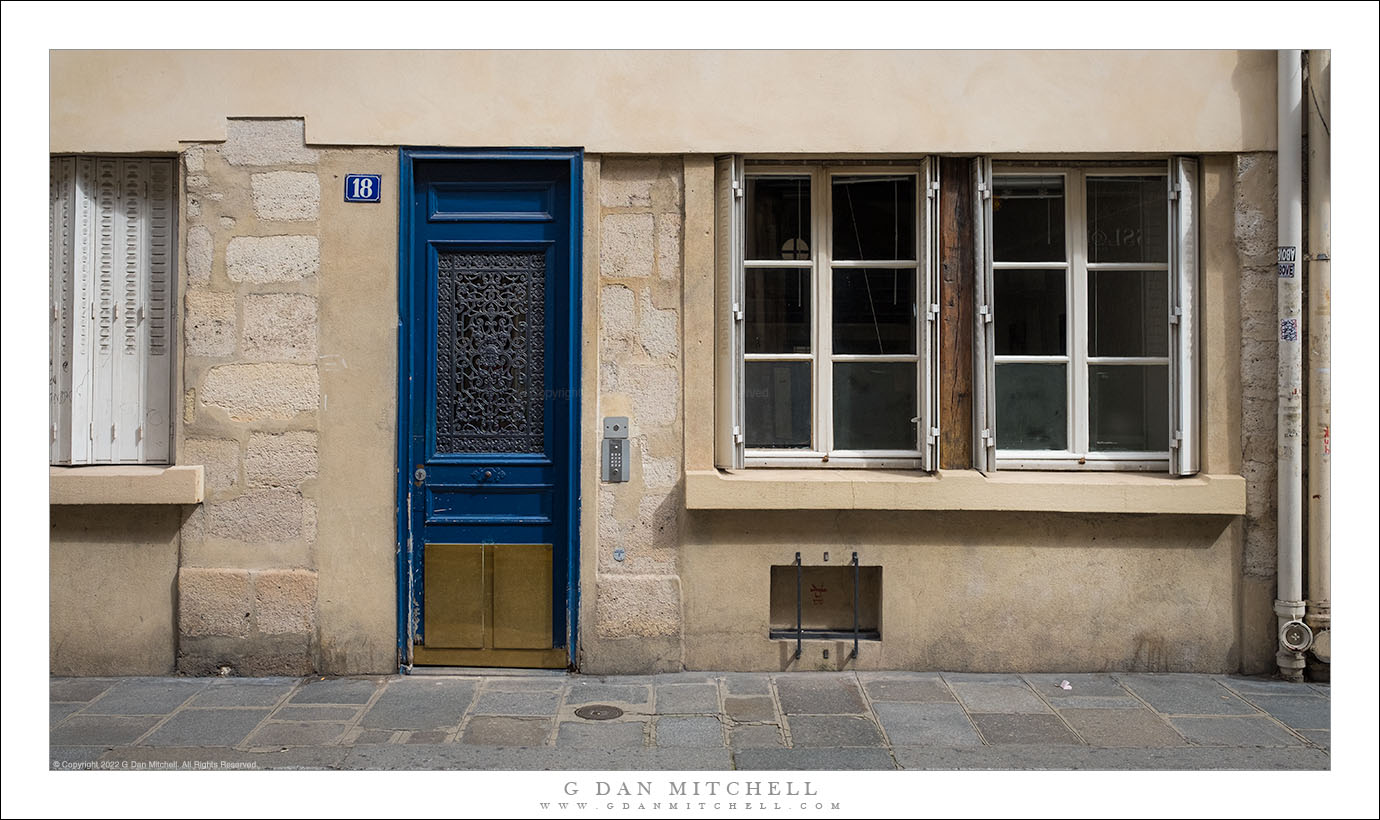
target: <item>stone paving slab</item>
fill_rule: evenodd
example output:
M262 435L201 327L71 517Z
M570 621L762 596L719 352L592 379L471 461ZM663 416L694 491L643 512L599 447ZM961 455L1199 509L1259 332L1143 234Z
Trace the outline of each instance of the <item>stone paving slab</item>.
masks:
M1081 745L1082 741L1054 714L971 714L972 718L984 742L990 745L1021 744L1064 745Z
M901 768L917 770L1086 770L1090 771L1135 770L1197 771L1208 770L1326 770L1330 768L1330 759L1326 753L1316 749L1199 748L1191 747L1160 749L1108 749L1079 746L1007 746L957 748L935 747L895 747L894 755Z
M50 679L50 766L55 769L382 768L497 769L888 769L894 767L1032 769L1326 769L1330 747L1330 687L1227 676L1148 674L951 674L907 672L695 673L654 676L586 678L575 675L430 675L289 679L148 678ZM589 703L615 703L628 713L619 720L598 723L574 717L576 707Z
M343 678L321 680L315 679L307 681L292 697L290 702L297 704L367 704L379 687L379 682L371 679Z
M719 748L724 745L724 735L723 728L717 717L685 716L659 717L655 724L655 745L659 747L684 747Z
M659 685L655 686L655 705L658 714L719 714L718 686L713 683L696 683L694 684L681 684Z
M554 719L493 716L475 716L468 721L458 741L472 745L515 746L544 746L553 728Z
M93 701L83 710L83 714L126 715L164 715L169 714L206 688L209 682L205 679L151 678L127 679L111 687L101 696Z
M784 748L780 749L762 748L744 748L733 752L734 767L739 770L781 770L788 771L811 770L835 771L854 770L893 770L897 768L896 762L885 748Z
M1297 746L1303 744L1300 739L1274 721L1266 717L1173 717L1169 718L1171 725L1188 740L1196 745L1207 746L1211 745L1240 747L1263 746Z
M159 716L115 716L78 714L70 717L50 732L49 741L51 746L99 746L132 744L161 720Z
M65 718L83 708L85 703L76 703L62 702L60 703L50 703L50 730Z
M187 746L206 747L239 745L269 714L269 709L212 709L184 710L173 715L146 738L140 742L142 746Z
M1061 700L1075 697L1129 697L1128 693L1111 674L1063 673L1049 673L1047 674L1028 674L1021 676L1038 695L1051 701ZM1071 688L1067 690L1063 689L1060 684L1067 681Z
M351 748L335 768L358 770L513 770L630 771L699 770L720 771L733 769L733 761L727 749L663 748L614 749L608 748L559 748L481 747L456 744L429 746L368 746Z
M1245 696L1248 701L1285 725L1295 729L1305 730L1330 730L1330 699L1315 695L1277 694L1251 694Z
M1116 710L1139 709L1144 708L1144 704L1139 700L1129 695L1119 697L1109 696L1072 696L1049 700L1055 710L1061 712L1068 709L1101 709Z
M633 722L562 722L557 730L556 747L605 748L640 746L645 745L645 728L641 721Z
M761 748L782 748L785 744L780 728L775 725L748 725L731 727L729 731L729 744L732 749Z
M247 738L245 744L252 747L315 746L329 745L341 738L346 727L344 723L310 722L299 722L278 722L265 724Z
M959 704L953 702L916 704L874 703L874 710L892 745L981 745L981 740L965 712Z
M285 705L273 712L273 719L284 721L322 721L347 722L352 720L359 715L360 707L356 706L344 706L310 705L306 706L292 705Z
M867 710L856 682L852 675L834 676L824 676L793 674L777 676L775 682L782 711L788 714L863 714Z
M730 720L741 723L761 723L772 722L776 720L775 704L769 696L743 696L725 695L724 700L724 713Z
M186 705L193 708L258 707L271 707L276 705L296 687L297 679L247 679L217 683L213 683L192 698Z
M771 690L771 683L770 676L765 673L726 673L722 679L723 690L726 694L741 695L769 695Z
M397 679L392 681L364 715L359 725L371 729L389 729L436 730L458 726L474 698L476 684L469 679L425 678Z
M158 763L171 764L158 767L185 770L301 770L336 769L349 752L348 747L334 746L309 746L250 751L227 748L171 747L123 747L109 751L101 757L101 762L126 761L136 765L130 768L151 768L150 764Z
M950 684L960 703L970 712L1015 714L1028 713L1047 713L1051 710L1022 680L1017 683L950 682Z
M928 702L956 702L952 692L939 675L899 679L887 678L863 679L863 686L869 698L875 701Z
M1253 694L1299 694L1301 689L1311 688L1305 684L1275 679L1221 676L1212 676L1211 679L1241 695L1246 696Z
M872 720L860 716L838 715L806 715L802 716L790 716L787 721L792 747L882 747L885 742L877 726Z
M1186 675L1118 674L1118 680L1157 711L1163 714L1202 715L1244 715L1257 714L1257 710L1212 678Z
M618 704L646 704L650 702L650 686L642 685L613 685L598 683L594 684L574 683L568 689L566 695L566 703L575 705L607 703Z
M1101 747L1162 747L1186 745L1186 741L1155 713L1142 707L1131 709L1080 709L1072 708L1059 710L1059 714L1089 745Z
M50 680L50 702L88 702L105 692L117 683L120 679L104 678L62 678Z
M474 714L521 716L554 716L559 705L559 695L551 692L517 692L485 691L480 694L472 710Z

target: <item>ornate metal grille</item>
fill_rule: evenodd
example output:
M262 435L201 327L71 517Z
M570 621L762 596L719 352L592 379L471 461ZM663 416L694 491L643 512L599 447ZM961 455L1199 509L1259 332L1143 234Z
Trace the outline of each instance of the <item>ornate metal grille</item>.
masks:
M437 412L437 451L444 453L544 453L545 254L541 252L465 252L440 254L438 265Z

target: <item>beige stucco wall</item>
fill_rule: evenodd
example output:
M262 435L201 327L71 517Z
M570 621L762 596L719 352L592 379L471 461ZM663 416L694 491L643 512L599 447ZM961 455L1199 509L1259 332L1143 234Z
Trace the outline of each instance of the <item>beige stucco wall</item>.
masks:
M49 672L56 675L166 675L174 671L176 644L175 611L179 529L190 507L162 505L115 505L65 506L50 507L49 584Z
M224 140L226 117L306 117L308 142L319 145L576 145L592 152L930 152L1253 151L1273 149L1276 70L1273 51L276 51L187 51L52 51L50 146L52 151L171 151L181 142Z

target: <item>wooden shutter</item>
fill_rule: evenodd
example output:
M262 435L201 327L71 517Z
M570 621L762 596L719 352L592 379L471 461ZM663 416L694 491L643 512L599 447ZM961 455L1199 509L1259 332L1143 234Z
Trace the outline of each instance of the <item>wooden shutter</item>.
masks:
M715 217L715 301L715 463L719 468L736 469L744 467L741 397L743 336L742 283L743 164L740 157L727 156L716 158L715 181L716 212Z
M1177 157L1170 161L1169 186L1169 205L1171 230L1169 324L1170 354L1170 474L1178 476L1194 475L1199 471L1199 396L1197 314L1199 263L1197 214L1198 208L1198 162L1195 158Z
M171 296L175 218L172 160L123 158L54 158L50 165L52 323L50 345L50 459L56 464L155 463L168 461L171 395Z
M984 473L995 469L996 460L995 431L995 380L993 308L994 298L992 255L992 165L990 157L978 157L973 160L974 192L975 285L974 390L974 466Z

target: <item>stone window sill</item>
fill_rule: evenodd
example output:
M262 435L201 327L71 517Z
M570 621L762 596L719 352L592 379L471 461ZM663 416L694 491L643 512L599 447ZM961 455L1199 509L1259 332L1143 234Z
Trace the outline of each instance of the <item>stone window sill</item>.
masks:
M1000 471L987 475L971 470L942 470L933 474L906 471L757 469L740 471L696 470L686 472L686 504L688 509L772 509L795 510L820 509L1031 511L1075 513L1140 513L1215 515L1240 515L1245 513L1245 479L1235 475L1201 475L1185 478L1129 473L1087 473Z
M50 467L50 505L97 505L106 504L185 505L200 504L204 498L204 468L200 465L154 466L137 465L107 465L109 466Z

